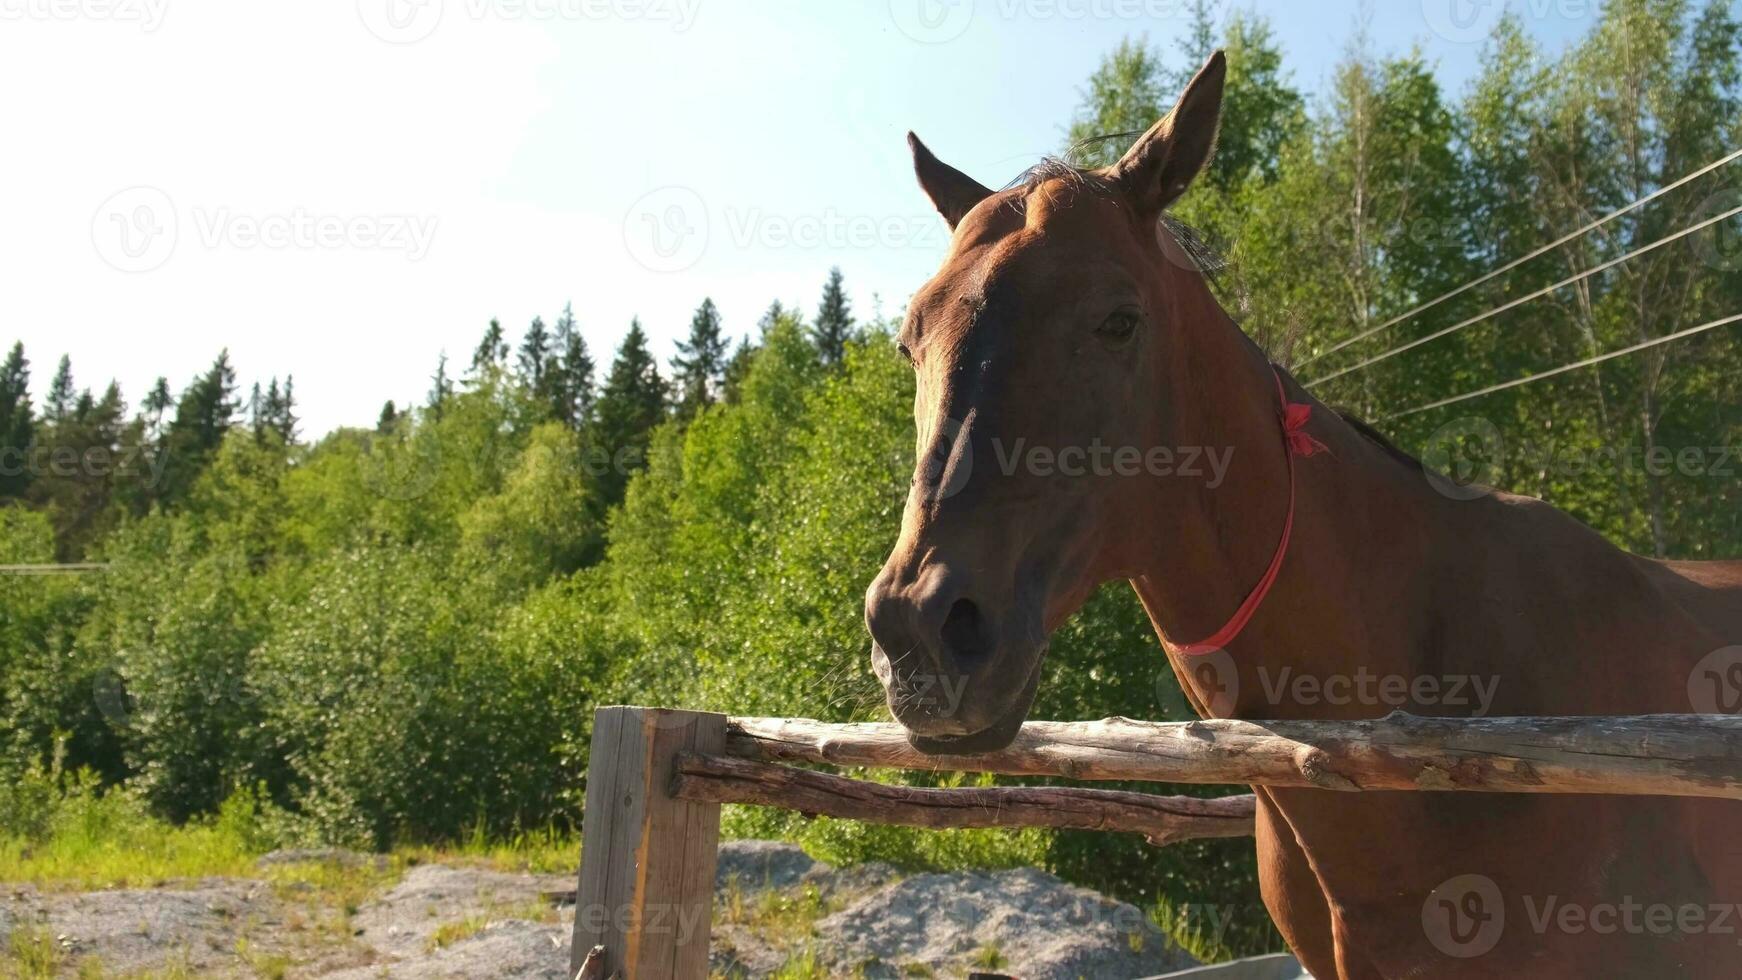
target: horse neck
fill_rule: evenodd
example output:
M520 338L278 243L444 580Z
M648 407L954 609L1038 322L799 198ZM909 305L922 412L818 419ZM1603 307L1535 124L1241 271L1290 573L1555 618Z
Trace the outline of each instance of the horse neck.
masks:
M1229 319L1197 272L1172 267L1163 286L1179 339L1156 390L1172 393L1170 413L1180 446L1231 453L1223 481L1214 486L1202 479L1161 480L1149 503L1142 557L1132 581L1177 669L1187 662L1174 648L1203 640L1224 626L1253 589L1275 554L1291 507L1289 467L1279 416L1277 377L1266 355ZM1427 526L1433 491L1422 476L1402 465L1290 380L1287 398L1312 406L1308 430L1329 452L1295 460L1294 522L1289 551L1273 589L1227 652L1238 663L1319 674L1400 669L1407 645L1402 639L1375 635L1373 623L1395 621L1395 609L1379 608L1393 594L1398 567L1421 568L1422 554L1414 529ZM1416 564L1398 564L1413 555Z

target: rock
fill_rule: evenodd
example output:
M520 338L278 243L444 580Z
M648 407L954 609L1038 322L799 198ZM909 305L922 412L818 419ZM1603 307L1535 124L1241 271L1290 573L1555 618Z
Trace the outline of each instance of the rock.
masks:
M734 881L744 890L755 890L767 887L782 888L795 884L819 865L796 845L783 842L756 840L735 840L720 843L716 873L716 887L724 888Z
M867 977L896 977L918 965L944 976L976 968L1036 980L1075 980L1079 977L1140 977L1196 965L1192 958L1173 944L1141 911L1031 868L993 873L920 874L887 886L817 923L818 947L840 969L861 969Z

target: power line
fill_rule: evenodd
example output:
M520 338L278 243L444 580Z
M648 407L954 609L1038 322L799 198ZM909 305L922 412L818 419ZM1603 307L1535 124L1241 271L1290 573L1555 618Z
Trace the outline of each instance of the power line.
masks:
M1684 338L1742 320L1742 314L1736 314L1621 349L1588 358L1547 371L1419 406L1380 419L1386 422L1505 390L1614 359Z
M1741 148L1671 183L1564 236L1482 276L1403 313L1379 325L1336 344L1301 361L1297 367L1303 368L1313 362L1392 327L1426 310L1515 268L1590 231L1742 156Z
M1480 314L1370 358L1306 382L1304 386L1310 389L1320 384L1365 368L1483 321L1491 317L1613 267L1622 262L1742 213L1742 205L1724 213L1633 250L1622 255Z

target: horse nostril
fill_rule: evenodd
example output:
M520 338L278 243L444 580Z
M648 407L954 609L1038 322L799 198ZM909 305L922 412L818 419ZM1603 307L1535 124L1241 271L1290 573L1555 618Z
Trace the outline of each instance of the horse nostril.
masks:
M977 606L970 599L962 598L953 603L940 630L940 637L944 648L962 668L970 666L989 651L989 646L985 641L982 616Z

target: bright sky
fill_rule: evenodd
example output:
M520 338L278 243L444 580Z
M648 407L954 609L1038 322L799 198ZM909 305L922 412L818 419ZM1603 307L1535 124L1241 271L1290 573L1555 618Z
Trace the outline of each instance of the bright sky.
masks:
M0 186L0 343L25 342L38 400L63 352L82 387L118 379L134 405L160 373L178 390L227 346L243 383L294 373L305 435L373 422L383 400L421 401L441 350L462 370L489 318L498 316L515 339L536 313L550 321L569 300L601 366L637 314L664 358L703 296L715 299L732 334L747 332L773 298L813 311L828 267L842 266L856 311L894 313L936 266L946 238L912 180L903 133L914 128L942 158L995 186L1057 147L1087 74L1122 36L1145 34L1170 54L1187 21L1181 0L309 0L0 0L0 131L7 144ZM1466 82L1502 0L1388 0L1372 6L1368 32L1382 53L1419 44L1454 91ZM1354 0L1279 0L1242 4L1273 19L1299 87L1319 93L1363 13ZM1596 0L1510 0L1532 33L1555 50L1590 26Z

